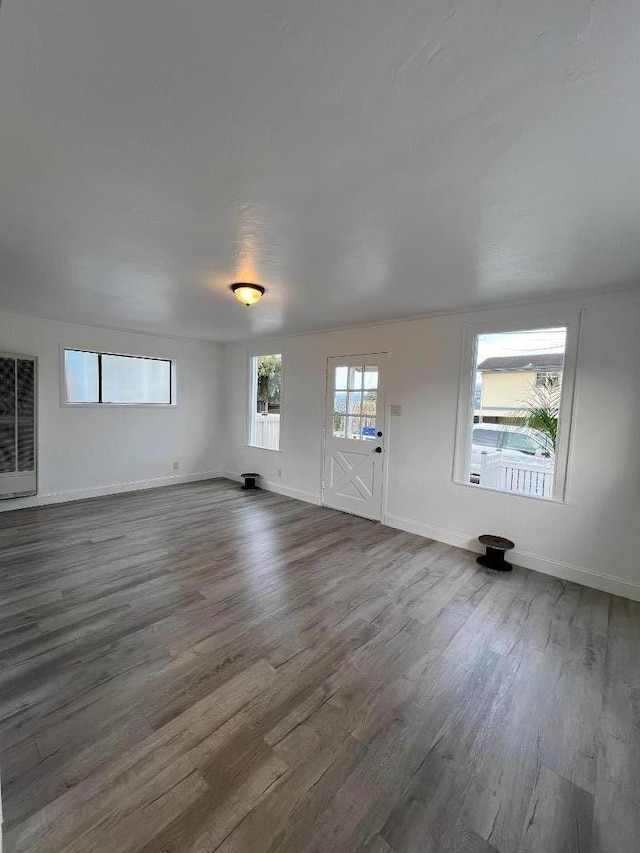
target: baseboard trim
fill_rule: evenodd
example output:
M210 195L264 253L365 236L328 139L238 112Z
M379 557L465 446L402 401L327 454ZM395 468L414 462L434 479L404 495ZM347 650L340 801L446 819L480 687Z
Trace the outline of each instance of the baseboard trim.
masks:
M321 505L321 499L319 495L283 485L274 481L271 481L261 478L258 482L260 488L269 491L288 497L316 505ZM220 476L242 483L242 476L237 473L227 472Z
M165 486L180 483L186 483L225 477L225 473L210 471L176 475L110 484L55 492L43 493L30 497L0 501L0 512L69 502Z
M510 560L515 564L525 568L633 600L640 601L640 585L614 576L594 572L588 569L537 555L526 551L515 550L510 552ZM385 525L468 550L475 553L483 553L482 548L475 537L433 526L397 515L387 514L383 520Z

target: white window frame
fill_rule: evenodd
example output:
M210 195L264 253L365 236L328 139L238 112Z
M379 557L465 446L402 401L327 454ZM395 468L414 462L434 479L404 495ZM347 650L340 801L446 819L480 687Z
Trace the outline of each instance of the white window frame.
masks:
M176 360L168 357L143 355L136 353L125 353L86 347L60 344L60 392L61 406L74 408L81 407L91 407L103 409L108 408L149 408L158 409L162 408L173 409L177 407L177 365ZM170 362L170 403L110 402L75 402L67 400L65 356L65 351L77 351L97 354L101 356L108 355Z
M246 446L271 453L281 453L283 446L284 387L285 383L284 356L282 352L261 352L249 352L247 362L247 383L248 391L246 411L247 415L246 426ZM255 443L255 436L254 429L256 412L254 410L257 394L257 370L254 370L254 363L258 358L270 355L280 355L281 361L280 417L279 424L279 449L264 447Z
M556 316L527 317L520 320L496 321L469 324L464 325L461 369L460 374L453 472L453 482L480 492L493 492L511 497L566 503L567 478L570 456L570 446L574 406L576 369L578 354L581 314L561 314ZM525 331L566 327L566 339L563 370L561 407L558 423L558 435L554 475L554 492L552 497L546 497L506 491L469 482L471 444L469 436L474 414L474 397L477 356L477 340L479 335Z

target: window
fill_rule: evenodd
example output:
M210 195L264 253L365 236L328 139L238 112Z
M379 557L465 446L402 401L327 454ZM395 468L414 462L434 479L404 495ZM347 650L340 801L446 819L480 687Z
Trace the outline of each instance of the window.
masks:
M506 324L501 327L482 325L467 328L465 336L464 362L460 394L453 479L459 483L532 497L560 500L564 497L579 317L574 317L561 324Z
M282 354L252 356L250 362L250 400L249 423L249 444L253 446L276 451L280 449L282 373Z
M175 403L175 384L173 374L173 363L169 360L80 350L64 349L65 403L77 404L146 405L170 405Z
M333 438L346 438L354 440L374 441L376 436L378 385L378 366L339 366L335 367L333 415Z

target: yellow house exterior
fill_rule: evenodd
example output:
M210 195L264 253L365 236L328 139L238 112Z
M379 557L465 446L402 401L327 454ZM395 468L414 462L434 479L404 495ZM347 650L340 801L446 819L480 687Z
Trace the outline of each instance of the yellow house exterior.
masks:
M520 357L491 358L480 364L478 370L482 377L479 404L475 412L477 419L484 421L504 421L521 415L539 382L551 376L561 383L562 365L555 356L553 361L547 357L544 361L538 357Z
M481 390L480 413L484 421L488 417L512 417L522 410L535 387L536 371L511 371L509 372L489 372L483 373Z

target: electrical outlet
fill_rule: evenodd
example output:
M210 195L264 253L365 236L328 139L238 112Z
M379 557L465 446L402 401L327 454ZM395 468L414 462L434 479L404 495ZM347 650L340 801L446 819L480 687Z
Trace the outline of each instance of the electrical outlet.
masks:
M280 479L282 476L282 470L283 469L279 468L277 470L277 475Z
M173 462L173 470L179 470L179 460L178 462L177 460Z

